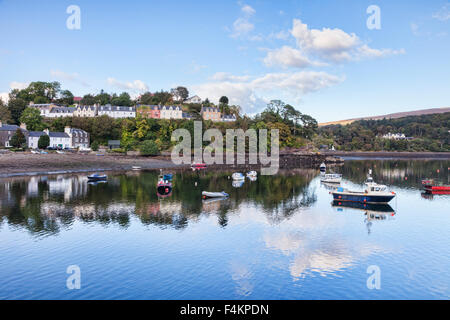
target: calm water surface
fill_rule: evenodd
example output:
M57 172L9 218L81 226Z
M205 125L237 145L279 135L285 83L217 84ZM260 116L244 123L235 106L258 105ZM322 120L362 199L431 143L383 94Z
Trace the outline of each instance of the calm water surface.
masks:
M156 193L157 172L111 173L107 184L88 185L85 176L69 175L6 179L0 180L0 299L450 299L450 195L425 196L420 189L420 178L432 177L448 181L449 161L351 161L335 170L344 174L343 186L360 189L369 168L373 168L375 181L389 185L399 195L382 211L369 211L362 208L333 207L328 187L320 183L317 170L294 170L269 177L258 177L257 181L246 180L242 186L232 184L228 172L177 173L174 178L174 190L170 197L159 199ZM72 264L81 268L81 290L66 289L67 269ZM381 269L381 290L369 290L366 283L369 276L367 268L374 265ZM231 198L221 201L201 201L201 190L227 191Z

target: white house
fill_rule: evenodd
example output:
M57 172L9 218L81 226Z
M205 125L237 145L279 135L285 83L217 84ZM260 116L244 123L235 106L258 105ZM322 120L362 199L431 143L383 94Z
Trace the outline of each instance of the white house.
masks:
M109 105L100 106L98 109L98 116L106 115L112 118L135 118L136 116L136 109L135 107L123 106L112 106L108 104Z
M74 116L83 117L93 117L97 116L98 110L98 105L89 106L79 105L78 105L75 112L74 111Z
M160 110L160 118L163 119L182 119L183 117L182 113L182 108L179 106L162 106Z
M73 117L76 110L76 108L74 107L63 107L55 106L57 107L52 107L49 112L45 115L45 117L52 118L71 117Z
M44 135L48 135L50 139L49 147L58 148L89 148L89 133L85 132L84 130L66 127L64 132L51 132L47 129L43 131L32 131L28 132L28 147L32 149L38 149L38 142L40 137Z
M184 101L184 103L191 103L200 104L202 103L202 99L197 95L194 96L189 98Z

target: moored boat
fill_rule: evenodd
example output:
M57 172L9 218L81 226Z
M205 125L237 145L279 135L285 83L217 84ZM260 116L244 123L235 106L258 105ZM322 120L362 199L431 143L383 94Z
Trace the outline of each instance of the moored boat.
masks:
M425 179L421 181L424 188L427 193L440 194L450 194L450 185L446 185L441 182L437 181L433 179Z
M245 176L241 173L239 172L234 173L232 175L232 179L235 180L245 180Z
M166 197L172 194L172 183L166 180L160 179L157 184L157 195L161 197Z
M139 166L132 166L132 170L137 171L141 170L141 167Z
M194 163L191 165L191 169L194 171L199 170L203 170L207 168L207 165L204 163Z
M342 188L342 187L337 188L336 190L331 192L335 201L344 202L355 202L373 204L386 204L392 200L396 196L395 192L388 191L387 186L378 184L374 182L371 176L371 170L369 170L369 174L366 182L365 183L365 189L362 191L354 191Z
M255 171L250 171L245 175L250 178L251 177L257 177L257 172Z

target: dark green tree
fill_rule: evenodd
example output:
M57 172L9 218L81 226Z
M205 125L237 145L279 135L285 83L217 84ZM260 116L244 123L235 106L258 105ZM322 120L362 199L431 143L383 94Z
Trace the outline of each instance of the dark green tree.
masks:
M46 134L45 134L41 136L40 137L38 140L38 148L41 149L46 149L50 144L50 139L48 135Z
M19 148L25 147L26 143L26 138L25 136L20 128L19 127L11 138L10 143L10 144L12 147Z

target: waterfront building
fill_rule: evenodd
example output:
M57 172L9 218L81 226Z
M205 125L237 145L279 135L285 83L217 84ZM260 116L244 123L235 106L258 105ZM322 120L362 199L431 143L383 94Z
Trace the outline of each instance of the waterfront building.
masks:
M16 133L17 129L21 129L25 137L27 138L29 133L28 132L25 124L21 124L21 126L4 124L0 120L0 147L7 147L5 148L11 147L10 142L12 136Z

